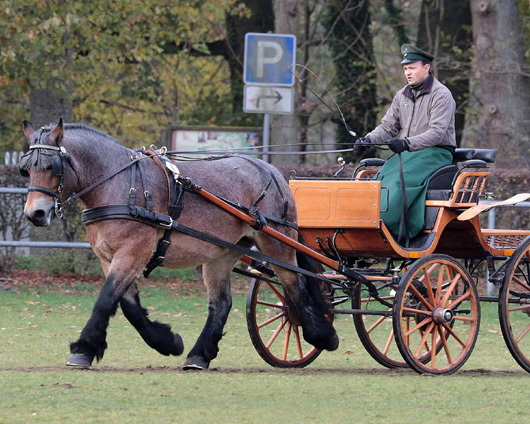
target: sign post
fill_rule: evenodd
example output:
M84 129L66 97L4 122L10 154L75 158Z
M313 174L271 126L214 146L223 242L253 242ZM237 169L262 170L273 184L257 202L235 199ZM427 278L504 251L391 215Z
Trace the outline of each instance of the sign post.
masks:
M294 87L295 77L291 67L295 65L296 47L296 39L295 35L252 33L247 33L245 37L244 68L244 99L243 110L248 113L264 113L263 143L264 151L268 151L270 143L269 136L270 114L292 114L294 110ZM262 158L268 163L269 156L265 154Z

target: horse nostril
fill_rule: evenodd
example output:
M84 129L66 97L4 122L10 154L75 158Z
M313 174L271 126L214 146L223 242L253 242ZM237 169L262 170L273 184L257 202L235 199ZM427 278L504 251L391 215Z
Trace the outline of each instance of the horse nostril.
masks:
M40 221L46 218L46 213L44 210L40 209L36 211L35 211L32 217L34 221Z

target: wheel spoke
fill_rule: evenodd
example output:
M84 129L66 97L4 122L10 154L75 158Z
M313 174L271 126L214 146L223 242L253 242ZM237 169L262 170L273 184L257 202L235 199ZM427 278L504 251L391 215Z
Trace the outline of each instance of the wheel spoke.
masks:
M519 343L522 339L530 330L530 324L527 325L527 326L516 339L516 343Z
M452 363L451 354L450 356L449 346L448 346L445 333L444 333L442 328L440 328L440 332L441 338L448 362L450 364Z
M437 350L437 342L436 338L437 334L437 326L434 326L434 328L432 334L431 356L431 364L432 368L435 368L435 361Z
M294 325L292 326L294 333L296 342L299 355L300 359L302 359L303 358L303 354L300 336L298 326Z
M451 309L455 307L456 305L460 303L464 300L468 298L471 294L471 292L469 291L467 292L458 298L453 300L450 304L446 306L446 309Z
M453 319L463 321L470 322L474 322L475 320L474 318L459 316L454 316Z
M422 304L428 309L432 311L434 309L433 305L429 304L426 300L419 292L414 286L415 285L411 284L409 285L409 289L413 291L415 295Z
M447 331L464 347L466 347L466 345L460 338L452 329L452 328L445 323L442 323L442 324Z
M275 287L275 285L267 281L266 282L266 283L270 288L282 302L283 303L285 303L284 299L284 295Z
M530 291L530 286L520 279L514 275L512 279L512 281L513 281L518 284L525 289L525 290Z
M274 303L262 301L256 301L256 304L267 306L269 306L273 308L280 308L283 306Z
M435 324L433 323L435 322L431 322L427 330L424 334L422 338L421 342L417 349L415 356L417 358L419 357L422 350L426 342L429 335Z
M383 354L387 355L389 349L393 340L393 336L394 334L393 329L392 329L386 343L384 348L383 350Z
M530 308L530 304L528 305L524 305L512 308L509 308L510 313L511 312L516 311L529 309Z
M259 327L260 329L269 324L286 315L285 314L282 310L282 312L268 319L262 323L258 325L258 329Z
M443 285L444 275L445 265L442 265L439 272L437 284L436 303L436 305L440 305L440 302Z
M458 274L453 280L447 290L445 294L440 303L440 306L444 306L448 300L450 296L457 284L461 277L461 274Z
M428 311L417 309L407 307L403 307L403 311L404 311L410 312L416 314L421 314L431 316L432 313Z
M425 275L425 281L428 293L429 302L433 305L435 305L435 299L429 274L427 271L424 275Z
M430 316L422 321L414 327L412 329L408 330L405 332L405 336L409 336L414 332L419 329L420 329L427 324L431 322L432 322L432 318Z
M266 348L269 349L271 349L270 348L286 324L288 322L284 318L273 334L266 345Z
M379 318L378 319L367 331L368 334L372 331L388 317L385 316L383 316Z
M291 325L288 321L287 323L287 327L285 333L285 337L283 353L283 360L286 360L287 358L288 351L289 347L289 343L291 330Z

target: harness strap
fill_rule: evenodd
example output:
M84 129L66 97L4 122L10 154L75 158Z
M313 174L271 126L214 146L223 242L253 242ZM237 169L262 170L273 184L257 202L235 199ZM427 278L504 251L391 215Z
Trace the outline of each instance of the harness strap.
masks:
M82 222L86 225L102 220L109 219L132 219L156 226L162 226L221 247L226 248L262 262L267 262L295 272L321 280L330 283L334 283L333 281L312 272L253 250L228 242L211 235L182 225L167 216L136 207L135 215L129 213L131 212L129 206L123 205L109 205L82 211Z
M236 153L234 153L233 156L245 159L249 161L262 170L269 173L270 176L276 187L279 194L283 201L283 209L281 217L284 219L287 217L288 207L289 209L289 203L282 190L278 181L272 172L264 166L263 162L260 161L255 158Z
M116 171L104 176L78 193L73 194L64 202L68 204L72 204L76 200L81 197L88 192L120 173L129 167L134 165L142 159L139 157L132 160L125 165L121 167Z

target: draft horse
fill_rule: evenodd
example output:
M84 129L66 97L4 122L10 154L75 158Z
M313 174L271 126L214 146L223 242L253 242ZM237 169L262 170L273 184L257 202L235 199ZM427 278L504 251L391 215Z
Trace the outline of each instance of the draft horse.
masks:
M138 155L105 133L81 124L63 124L62 118L57 125L53 124L35 130L30 122L24 120L24 131L31 149L21 158L19 166L22 173L30 177L29 192L24 211L25 217L36 226L48 226L56 214L60 215L62 205L78 197L85 208L91 209L107 205L127 205L140 186L143 192L135 200L136 204L167 215L169 196L167 173L150 157L144 157L140 171L134 174L134 167L127 165ZM87 236L93 250L100 260L105 280L90 317L78 340L70 344L71 354L66 365L82 367L90 367L94 359L101 360L107 347L106 337L109 320L120 306L125 316L149 346L164 355L180 355L185 348L181 336L172 332L169 325L150 320L146 309L141 306L137 280L166 229L122 217L114 219L104 219L86 225ZM185 360L184 369L206 369L218 353L218 346L231 307L230 274L241 253L203 241L177 231L171 231L169 248L165 254L164 267L187 268L202 265L202 273L208 299L208 316L201 334ZM259 210L264 214L279 216L286 205L286 220L296 222L296 207L287 185L279 171L269 164L239 157L224 157L218 160L204 160L178 163L179 171L196 184L223 198L242 205L251 205L260 197ZM196 194L184 192L182 210L178 222L199 231L212 234L230 243L248 248L254 246L261 252L296 266L301 260L294 250L228 213L211 202ZM335 350L338 346L338 337L331 323L326 317L325 303L319 289L315 290L318 280L279 266L272 266L282 283L289 305L290 318L302 326L304 340L320 349ZM297 238L296 229L272 221L267 224L290 238ZM270 183L272 177L279 183L276 189ZM311 269L311 263L305 259L305 269ZM261 196L266 187L271 187L267 195Z

